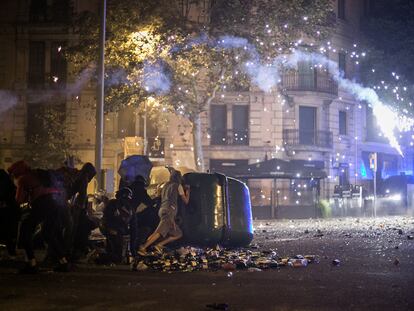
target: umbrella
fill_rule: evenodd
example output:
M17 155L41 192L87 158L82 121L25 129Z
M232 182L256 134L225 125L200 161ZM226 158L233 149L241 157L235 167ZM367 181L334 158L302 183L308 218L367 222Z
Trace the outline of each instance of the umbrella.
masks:
M143 177L146 182L148 182L150 178L150 173L152 168L152 164L147 156L139 155L133 155L123 159L119 168L118 172L122 179L123 179L128 183L132 182L139 176Z

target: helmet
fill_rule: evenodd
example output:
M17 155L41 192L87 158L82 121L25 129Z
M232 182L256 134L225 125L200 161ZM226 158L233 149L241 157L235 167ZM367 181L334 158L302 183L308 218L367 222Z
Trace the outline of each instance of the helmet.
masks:
M132 190L128 187L124 187L117 191L115 195L116 199L126 199L131 200L133 195L133 194Z

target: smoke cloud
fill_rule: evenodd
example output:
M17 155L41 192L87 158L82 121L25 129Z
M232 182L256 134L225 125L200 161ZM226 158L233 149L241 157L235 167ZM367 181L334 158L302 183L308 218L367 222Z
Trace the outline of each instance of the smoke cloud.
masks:
M345 78L339 69L338 64L321 54L306 52L295 50L290 54L286 54L278 56L264 63L260 60L256 47L245 38L230 36L221 36L218 41L213 44L205 35L198 38L192 38L187 44L180 46L174 46L170 52L174 53L182 49L190 49L198 44L208 44L215 48L226 49L242 49L247 54L247 60L244 64L243 69L247 74L252 82L265 92L269 92L274 88L278 86L281 80L281 74L286 68L296 69L299 62L306 62L313 66L317 66L326 69L333 79L337 82L339 87L351 94L358 100L367 102L372 108L378 124L385 137L389 140L390 145L394 148L402 155L402 151L395 134L396 131L408 131L414 126L414 120L400 115L398 111L394 111L391 107L381 102L377 93L372 89ZM147 64L144 70L143 86L149 91L165 94L169 92L171 84L170 78L161 62L156 64Z
M12 108L17 104L18 100L17 96L13 93L9 91L5 90L0 90L0 114L5 112Z
M149 92L156 93L158 95L162 95L166 94L170 91L171 85L171 80L168 73L166 66L163 62L159 61L155 63L151 63L147 62L144 64L143 75L141 83L144 88Z

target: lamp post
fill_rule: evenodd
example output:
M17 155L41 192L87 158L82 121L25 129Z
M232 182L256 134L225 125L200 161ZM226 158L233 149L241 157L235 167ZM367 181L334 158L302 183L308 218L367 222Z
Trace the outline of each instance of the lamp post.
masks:
M102 177L102 165L103 143L103 134L104 128L103 124L104 110L104 61L105 39L106 15L106 0L102 0L101 3L100 13L101 21L100 19L99 48L99 57L97 69L97 73L98 77L97 82L97 94L96 117L96 131L95 154L95 163L97 174L97 186L98 190L102 188L103 184Z

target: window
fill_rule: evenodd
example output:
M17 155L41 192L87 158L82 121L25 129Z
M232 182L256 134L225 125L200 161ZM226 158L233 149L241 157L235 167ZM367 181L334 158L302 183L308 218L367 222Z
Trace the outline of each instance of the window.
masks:
M346 16L345 12L346 8L345 0L338 0L338 17L339 19L343 19L344 20Z
M232 108L232 117L233 129L232 144L239 145L248 145L249 141L248 132L248 117L249 107L246 105L234 105Z
M136 116L134 113L134 108L129 106L124 108L118 112L118 138L130 137L131 136L136 136L135 123L136 125Z
M347 167L341 167L343 168L339 168L339 185L344 186L349 185L349 168Z
M305 145L316 145L316 107L299 106L299 143Z
M343 76L345 79L347 75L346 64L346 54L344 53L339 53L338 56L338 63L339 71Z
M29 65L28 82L29 88L43 88L45 80L45 42L30 42L29 49Z
M344 111L339 111L339 135L347 135L347 113Z
M57 22L64 23L68 22L68 19L70 11L70 6L68 0L32 0L30 4L30 22Z
M65 88L66 84L67 68L67 63L65 58L63 54L64 43L60 42L54 42L51 46L51 74L52 84L51 84L53 88Z
M316 83L316 72L311 62L300 61L299 63L298 61L298 87L303 90L311 90L315 89Z
M211 105L210 115L211 133L211 145L222 145L227 144L227 107L224 105Z
M47 0L32 0L30 4L30 21L33 22L42 22L46 20L47 4Z
M212 105L210 111L210 131L211 139L210 141L211 145L249 145L249 105L235 105L231 106L231 121L232 126L230 127L227 122L228 114L226 105Z

